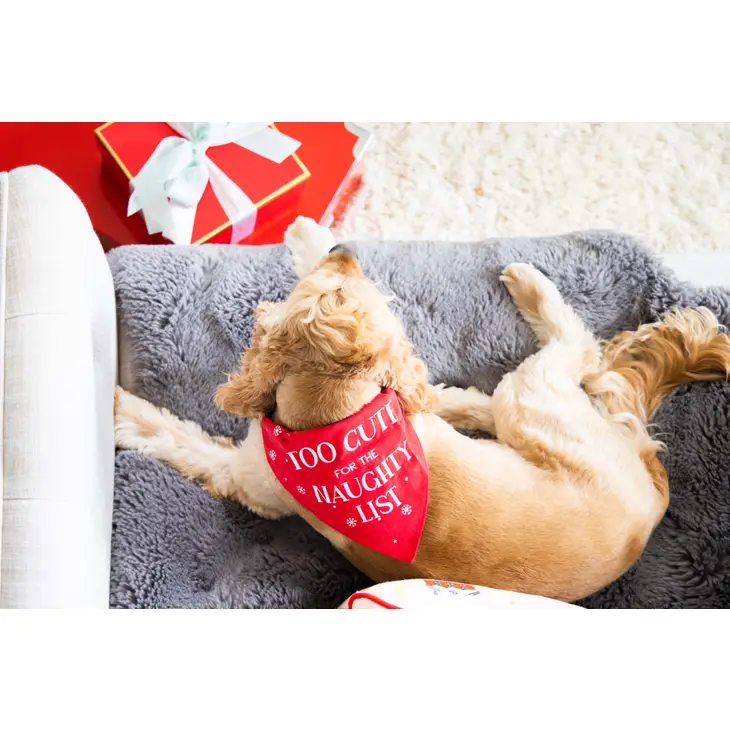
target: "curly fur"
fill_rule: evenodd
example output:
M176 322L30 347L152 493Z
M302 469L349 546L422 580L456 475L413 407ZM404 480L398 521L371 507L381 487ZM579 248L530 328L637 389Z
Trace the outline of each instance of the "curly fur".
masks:
M217 403L225 409L252 419L246 441L234 446L212 439L194 425L120 390L116 411L117 443L162 459L197 479L216 497L238 500L269 519L298 513L375 582L411 577L439 577L568 600L584 597L615 580L637 560L668 505L667 477L655 456L660 443L651 438L646 424L660 400L681 381L726 378L730 361L730 340L707 311L687 309L612 340L602 357L600 346L550 280L528 264L511 264L501 277L523 317L532 325L542 348L503 378L492 395L455 388L436 390L429 386L426 368L414 353L384 295L364 277L352 253L338 249L324 256L298 256L302 278L286 301L260 308L251 345L244 353L241 366L217 392ZM429 466L429 502L427 519L415 563L405 564L355 544L316 519L289 496L270 471L262 448L260 417L266 414L289 429L309 428L343 419L365 405L384 385L395 389L421 441ZM315 247L324 239L315 228L300 226L291 238ZM453 426L490 431L497 440L475 440L458 433Z
M382 295L375 285L364 277L355 259L349 254L336 254L326 258L322 266L303 278L288 300L280 304L270 304L258 310L251 346L243 355L240 370L218 389L215 402L223 409L244 417L260 418L274 409L276 388L287 376L302 379L311 376L318 383L324 378L361 378L395 390L406 415L430 411L436 397L428 381L426 365L415 356L399 319L388 309L388 299Z

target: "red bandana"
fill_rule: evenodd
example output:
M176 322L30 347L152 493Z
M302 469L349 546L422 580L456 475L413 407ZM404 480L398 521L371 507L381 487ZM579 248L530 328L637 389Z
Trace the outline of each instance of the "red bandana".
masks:
M422 447L413 427L403 413L393 390L385 390L354 415L332 425L303 431L289 431L266 418L262 420L263 441L269 465L284 488L303 506L324 523L359 544L402 561L412 563L415 558L426 516L428 497L428 469Z

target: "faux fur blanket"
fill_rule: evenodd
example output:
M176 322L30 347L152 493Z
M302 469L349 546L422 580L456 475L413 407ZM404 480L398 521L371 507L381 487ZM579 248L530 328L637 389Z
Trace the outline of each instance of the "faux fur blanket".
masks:
M673 305L706 305L730 326L730 292L722 289L699 290L680 282L640 245L621 234L591 231L544 239L504 239L471 244L399 242L357 245L364 270L397 296L397 308L417 351L429 366L432 382L478 387L490 393L504 374L514 369L536 346L530 329L521 319L497 276L507 263L530 261L547 273L592 329L603 338L654 319ZM369 582L298 517L266 522L235 503L215 502L198 486L166 466L133 452L117 453L110 603L115 607L333 607ZM252 333L252 310L260 300L282 300L296 281L286 247L139 247L116 248L108 257L115 281L122 344L132 359L122 367L122 385L185 418L195 420L211 433L244 438L247 421L220 412L213 404L213 392L235 366ZM665 402L656 416L656 429L668 447L662 458L670 476L671 506L638 564L618 581L583 601L584 606L611 608L662 607L729 607L730 595L730 386L720 382L681 387Z

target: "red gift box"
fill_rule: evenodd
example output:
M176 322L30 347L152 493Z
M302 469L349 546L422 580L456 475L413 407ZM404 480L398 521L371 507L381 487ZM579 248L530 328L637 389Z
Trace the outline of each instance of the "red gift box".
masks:
M73 188L85 205L106 250L122 245L169 243L160 234L148 235L142 215L126 216L129 193L127 177L94 133L100 122L77 123L0 123L0 169L12 169L18 166L33 164L43 165L58 175ZM362 174L364 151L370 139L368 132L349 123L337 122L278 122L276 128L302 142L296 154L311 174L310 180L300 186L301 194L293 207L273 217L264 225L259 224L253 234L244 240L244 244L281 244L286 229L297 215L309 217L329 226L340 214Z
M297 153L311 175L293 209L261 226L242 242L247 245L282 243L287 226L299 215L311 218L323 225L331 226L341 217L354 192L360 184L364 170L364 156L372 138L372 133L364 127L351 122L278 122L277 127L281 132L299 140L302 144Z
M257 210L255 234L261 228L268 228L284 217L289 222L295 218L290 213L302 191L302 185L311 175L296 153L277 163L235 144L208 147L206 154L253 202ZM129 181L136 176L163 139L179 135L165 122L136 123L122 122L110 122L96 129L96 135L105 152L105 170L115 178L121 192L130 192ZM197 206L193 228L192 243L238 243L238 229L230 221L209 184L206 188Z

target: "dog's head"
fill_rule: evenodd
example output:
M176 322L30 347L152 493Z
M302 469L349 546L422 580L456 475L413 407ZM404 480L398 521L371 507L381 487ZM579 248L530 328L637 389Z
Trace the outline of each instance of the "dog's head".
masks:
M261 304L257 311L251 346L243 353L241 367L217 390L216 403L224 410L246 417L259 418L270 413L275 407L277 386L289 375L310 375L369 380L383 387L394 388L406 415L427 411L431 408L433 393L427 382L426 366L412 354L412 346L405 336L400 321L389 307L389 300L363 273L353 252L344 246L335 246L313 271L301 279L285 302Z

